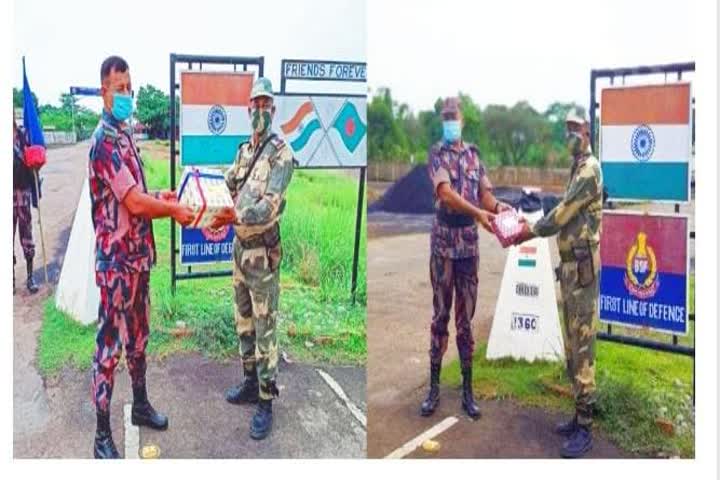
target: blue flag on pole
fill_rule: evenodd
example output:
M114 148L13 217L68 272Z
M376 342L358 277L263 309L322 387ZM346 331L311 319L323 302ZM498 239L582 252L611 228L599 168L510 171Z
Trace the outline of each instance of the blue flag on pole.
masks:
M25 63L25 59L23 56L23 123L26 136L27 145L40 145L45 147L45 142L42 128L36 106L33 100L32 92L30 88L26 73ZM41 191L37 192L35 183L33 181L32 190L32 205L37 208L38 197L41 197ZM38 183L41 184L41 179L38 177Z

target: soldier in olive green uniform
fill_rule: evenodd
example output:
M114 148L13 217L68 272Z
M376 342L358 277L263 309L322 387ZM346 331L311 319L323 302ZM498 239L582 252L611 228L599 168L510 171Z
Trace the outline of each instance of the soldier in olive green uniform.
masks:
M543 218L531 226L526 223L518 243L534 237L546 237L558 234L557 242L561 260L560 276L563 310L567 372L572 384L576 407L576 413L573 419L556 427L556 433L570 437L563 445L561 453L564 457L580 457L592 448L591 426L595 389L594 349L595 335L593 320L596 314L598 295L600 258L599 247L603 198L603 181L599 161L592 155L589 138L589 125L581 112L571 110L566 118L567 144L574 159L565 195L561 202Z
M235 201L235 208L227 209L215 218L214 227L232 222L235 231L233 281L235 293L234 311L244 374L243 383L226 391L226 400L232 403L258 403L257 411L251 422L250 436L257 440L267 437L272 425L272 399L277 396L276 377L278 354L276 328L279 292L279 268L282 255L279 222L285 206L285 193L293 174L294 160L289 146L271 131L271 122L275 111L271 82L265 78L259 78L252 88L250 112L253 133L249 142L241 144L234 164L226 173L226 183Z

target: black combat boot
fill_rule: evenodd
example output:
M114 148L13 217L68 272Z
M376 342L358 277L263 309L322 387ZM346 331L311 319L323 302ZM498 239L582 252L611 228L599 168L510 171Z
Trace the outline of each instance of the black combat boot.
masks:
M426 398L422 403L420 411L421 416L429 416L433 414L439 402L439 380L441 368L441 363L431 363L430 382L430 389Z
M33 275L33 259L31 258L26 259L27 271L27 279L26 284L28 291L32 294L36 293L39 289L34 280Z
M259 399L256 412L251 421L250 437L255 440L261 440L267 437L271 430L273 417L272 410L272 400Z
M575 432L578 427L577 418L576 414L571 420L564 422L559 423L555 426L554 431L557 434L563 436L569 436L575 433Z
M242 384L228 388L225 393L225 398L227 402L234 404L254 404L258 402L259 392L259 385L257 375L257 371L255 365L249 367L243 366L244 379Z
M591 428L592 427L578 424L577 428L567 441L565 441L561 449L561 456L564 458L582 458L586 453L592 449L593 443Z
M481 413L479 407L474 399L472 387L472 371L471 367L464 367L462 371L463 384L462 389L462 406L465 411L471 418L476 419L480 417Z
M116 459L120 458L119 454L112 438L110 424L110 416L109 412L102 412L98 411L96 414L97 420L96 432L94 442L94 458L99 459Z
M169 422L167 416L160 414L153 408L148 399L146 385L144 384L141 386L133 386L133 401L131 419L132 424L138 426L146 426L156 430L166 430Z

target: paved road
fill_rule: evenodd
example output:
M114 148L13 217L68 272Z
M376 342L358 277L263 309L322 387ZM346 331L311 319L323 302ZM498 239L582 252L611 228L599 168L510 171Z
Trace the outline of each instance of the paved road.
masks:
M254 409L227 404L222 397L225 388L239 379L238 361L222 362L208 359L198 354L182 354L163 359L149 359L148 382L151 398L156 407L170 415L170 429L162 433L143 428L139 429L139 445L151 443L161 446L161 457L204 458L258 458L281 457L322 458L364 458L366 449L365 418L365 369L361 367L319 366L283 362L279 377L280 398L275 404L275 428L270 437L259 443L248 439L248 427ZM89 144L85 144L48 151L48 164L43 171L45 197L41 204L51 280L37 295L29 296L21 287L14 298L14 372L13 387L14 409L14 457L19 458L90 458L95 419L90 397L90 372L68 368L52 378L44 379L38 374L35 357L38 336L42 321L42 301L51 294L58 276L86 170L86 161ZM126 439L122 407L132 399L127 370L122 366L118 369L112 409L112 424L115 441L122 452ZM15 273L20 280L25 277L24 267L19 265ZM41 268L36 267L35 278L41 279ZM42 258L38 241L38 265ZM39 239L36 225L35 239Z

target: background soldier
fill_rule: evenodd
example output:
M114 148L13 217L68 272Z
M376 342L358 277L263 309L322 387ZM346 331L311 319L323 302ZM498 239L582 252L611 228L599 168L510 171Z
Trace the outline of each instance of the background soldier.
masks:
M461 138L462 120L459 99L451 96L445 100L442 110L443 128L443 140L430 147L428 163L429 174L433 184L436 209L431 235L430 273L433 292L433 315L431 329L430 356L430 391L421 406L421 416L433 415L439 401L439 380L442 358L448 346L448 326L454 291L455 301L455 320L457 335L456 339L461 363L463 382L462 407L471 418L478 418L481 412L473 397L471 368L474 343L471 326L476 304L478 279L477 275L479 258L477 222L481 224L487 231L492 232L491 221L493 213L512 208L496 200L491 191L492 187L475 146L463 142Z
M558 234L557 242L561 260L560 279L563 304L564 339L567 373L573 388L576 410L575 418L556 427L556 433L570 437L563 445L561 451L562 456L570 458L580 457L592 448L592 413L595 390L594 349L595 335L593 320L596 312L598 295L598 276L600 264L599 246L601 226L603 195L602 173L599 162L593 155L590 147L589 126L582 112L571 110L566 117L567 146L574 159L564 198L554 209L531 227L525 222L523 233L517 243L539 236L546 237Z
M94 458L119 458L110 431L110 404L114 382L114 372L124 346L133 392L132 423L162 430L168 427L168 418L154 410L147 397L145 351L149 334L150 294L149 289L150 270L156 259L151 219L171 216L183 226L195 220L191 208L177 204L174 191L148 193L141 161L128 122L132 114L132 90L128 64L120 57L113 56L106 59L101 66L101 89L104 105L101 120L92 137L92 145L89 155L89 185L92 217L96 238L96 282L100 289L100 300L96 346L93 362L92 393L97 415L97 425L94 444Z
M241 144L234 165L226 172L226 183L235 201L235 208L229 208L217 215L212 226L216 228L232 222L235 230L233 282L235 293L235 317L244 374L244 383L226 390L226 400L231 403L259 403L251 422L250 437L257 440L265 438L270 432L272 424L272 399L279 394L276 385L278 354L276 327L279 292L279 268L282 255L279 222L285 206L285 193L293 174L294 162L290 148L270 130L275 111L271 82L261 76L253 85L249 110L253 131L250 142Z
M32 195L35 179L33 171L24 164L24 152L25 142L24 133L19 130L13 118L13 244L15 238L15 233L19 228L20 240L27 268L27 275L26 286L31 295L39 291L33 277L33 262L35 250L32 234L32 220L31 215ZM13 245L13 265L17 264ZM15 293L15 277L13 269L13 293Z

